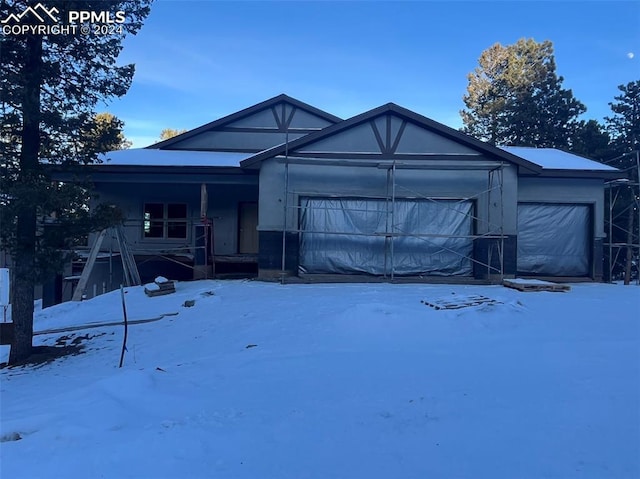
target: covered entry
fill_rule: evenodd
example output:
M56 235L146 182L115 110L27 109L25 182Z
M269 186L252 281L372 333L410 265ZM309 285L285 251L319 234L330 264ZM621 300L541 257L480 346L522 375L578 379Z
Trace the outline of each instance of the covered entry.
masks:
M518 273L554 276L588 276L590 272L591 216L591 209L590 205L566 204L518 203L518 214L517 267Z
M473 247L473 225L472 214L474 205L473 201L411 199L338 198L302 197L300 207L300 271L304 273L362 273L376 275L433 275L470 275L472 271L471 258Z

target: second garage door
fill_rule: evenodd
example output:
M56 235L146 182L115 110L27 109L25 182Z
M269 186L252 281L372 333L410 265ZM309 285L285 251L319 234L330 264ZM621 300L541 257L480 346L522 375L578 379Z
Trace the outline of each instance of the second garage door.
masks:
M526 203L519 203L518 209L517 269L519 273L555 276L588 276L590 268L591 220L591 210L590 205Z
M300 251L300 271L306 273L363 273L375 275L390 274L392 270L399 275L471 275L471 264L473 223L472 216L474 203L470 201L401 199L394 202L382 199L325 198L307 197L301 199L300 229L302 229ZM393 240L386 234L391 232L395 235Z

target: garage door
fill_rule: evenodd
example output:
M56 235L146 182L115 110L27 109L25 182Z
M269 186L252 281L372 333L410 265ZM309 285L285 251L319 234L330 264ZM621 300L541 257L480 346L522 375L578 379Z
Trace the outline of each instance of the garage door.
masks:
M555 276L589 276L590 264L590 241L591 209L589 205L544 204L534 203L519 203L518 208L517 268L519 273Z
M317 198L301 198L300 226L302 231L300 249L300 271L306 273L363 273L375 275L390 274L392 270L399 275L471 275L472 233L473 223L472 219L473 205L471 201L440 200L436 202L427 200L396 200L394 204L383 199ZM397 235L392 239L384 234L391 231Z

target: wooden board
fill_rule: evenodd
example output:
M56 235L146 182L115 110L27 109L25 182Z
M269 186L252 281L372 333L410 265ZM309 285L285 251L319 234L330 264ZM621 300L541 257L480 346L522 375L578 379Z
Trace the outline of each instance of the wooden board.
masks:
M559 292L565 292L570 291L571 287L568 285L561 284L542 281L530 282L522 282L505 279L503 282L503 286L515 289L524 292L542 291Z
M450 297L437 299L431 301L423 300L420 302L437 310L450 309L457 309L488 304L491 305L502 304L501 302L481 295L471 295L467 296L457 295L453 295Z
M174 281L166 281L168 282L155 283L158 287L158 289L147 289L145 286L144 290L145 294L150 297L159 296L174 293L176 292L175 285Z

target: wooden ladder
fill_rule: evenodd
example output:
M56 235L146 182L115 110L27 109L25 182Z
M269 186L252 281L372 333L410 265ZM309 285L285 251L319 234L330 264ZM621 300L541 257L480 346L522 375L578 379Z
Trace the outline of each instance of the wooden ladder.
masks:
M116 238L120 252L123 267L124 277L124 282L126 286L140 285L141 282L135 259L128 246L122 225L119 225L114 227L102 230L99 234L91 249L77 285L72 297L72 301L80 301L82 300L99 252L104 239L108 232L112 232L112 237Z

